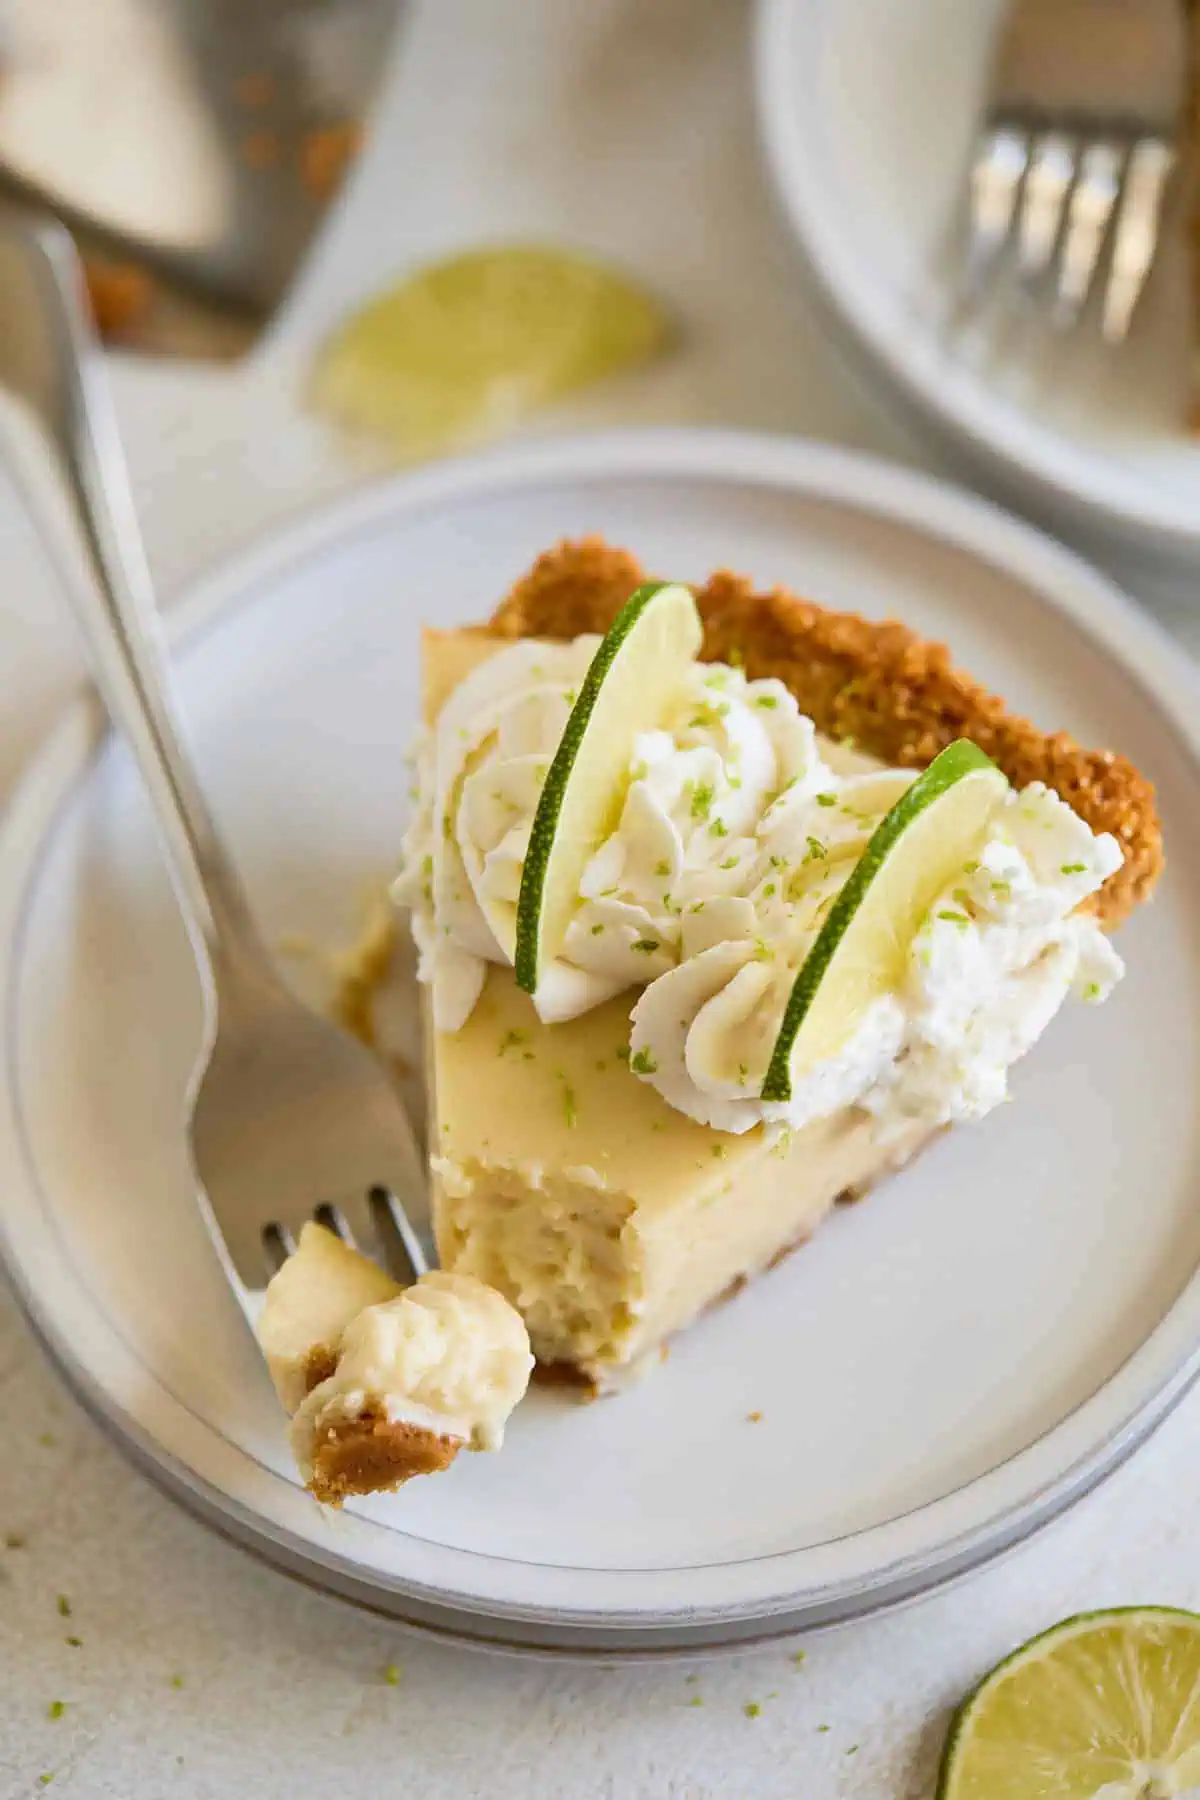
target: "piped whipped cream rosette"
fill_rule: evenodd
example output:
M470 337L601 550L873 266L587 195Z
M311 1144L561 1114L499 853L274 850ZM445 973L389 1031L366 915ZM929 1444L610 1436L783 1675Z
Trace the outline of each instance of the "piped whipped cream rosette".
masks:
M1033 1044L1068 995L1104 999L1123 967L1084 904L1121 863L1121 851L1040 783L1017 792L973 745L955 745L923 773L877 767L823 742L781 681L749 681L739 668L698 662L700 630L686 589L640 589L606 638L555 645L519 640L482 664L456 689L418 753L418 810L406 838L396 897L411 908L421 979L431 985L436 1028L454 1032L472 1012L490 963L514 966L544 1022L566 1021L634 987L629 1066L683 1114L725 1132L793 1129L854 1103L888 1121L978 1118L1005 1097L1008 1068Z
M470 1014L480 994L489 962L512 964L520 880L541 788L600 640L589 636L561 646L521 641L475 668L450 696L434 727L424 733L415 753L417 811L402 843L401 871L393 890L395 900L409 909L419 958L418 977L431 986L436 1029L456 1031ZM569 1017L608 998L624 984L590 981L582 969L563 965L554 1016Z
M1003 785L978 841L935 895L910 940L895 946L894 976L855 1013L853 985L842 1015L849 1023L840 1046L793 1071L788 1098L765 1097L789 999L876 831L838 858L834 843L822 848L818 869L805 879L805 865L785 883L761 880L744 902L721 904L710 921L706 905L685 937L684 955L674 971L647 987L633 1011L632 1064L679 1110L718 1129L739 1133L760 1124L795 1129L855 1102L887 1121L918 1119L933 1124L980 1117L1006 1097L1008 1070L1039 1037L1071 991L1090 1002L1104 999L1122 972L1121 961L1082 904L1120 864L1116 840L1096 834L1041 783L1019 793ZM830 778L838 809L853 804L857 783ZM849 913L839 942L850 949L855 914Z

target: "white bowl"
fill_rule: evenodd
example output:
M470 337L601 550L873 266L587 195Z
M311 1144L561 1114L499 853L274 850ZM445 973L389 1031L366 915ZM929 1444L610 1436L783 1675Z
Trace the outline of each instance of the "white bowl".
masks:
M1178 572L1194 572L1200 561L1200 443L1187 430L1190 323L1184 234L1174 220L1129 344L1115 353L1104 347L1092 316L1067 338L1053 332L1044 312L1007 293L965 331L951 322L955 273L959 265L964 183L984 96L992 36L1004 0L760 0L756 59L760 114L766 151L783 207L829 302L872 358L972 464L974 473L1057 531L1114 553L1134 551Z

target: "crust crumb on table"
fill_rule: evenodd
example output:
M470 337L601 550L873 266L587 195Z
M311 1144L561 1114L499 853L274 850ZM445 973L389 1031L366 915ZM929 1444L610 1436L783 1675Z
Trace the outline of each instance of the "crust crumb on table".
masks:
M448 1468L464 1445L464 1439L440 1435L410 1422L390 1422L383 1413L366 1411L362 1415L327 1428L313 1446L309 1489L321 1503L338 1508L346 1498L391 1490L415 1476L436 1473Z
M1112 832L1126 858L1091 903L1106 929L1113 929L1150 893L1164 867L1162 839L1153 786L1126 758L1109 749L1086 750L1064 732L1048 734L1008 710L1003 700L953 665L947 647L921 639L905 625L826 610L781 588L756 593L750 581L720 570L695 592L704 628L704 660L744 662L747 677L783 679L822 734L836 741L852 739L859 748L893 766L924 767L955 738L967 737L988 753L1016 788L1040 780L1057 792L1097 832ZM562 639L604 630L646 573L632 555L591 536L547 551L500 605L490 629L505 637L538 636Z

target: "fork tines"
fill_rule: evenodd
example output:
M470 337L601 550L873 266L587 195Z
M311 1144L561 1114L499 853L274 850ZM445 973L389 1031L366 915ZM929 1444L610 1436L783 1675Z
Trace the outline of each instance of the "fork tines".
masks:
M1102 332L1114 344L1125 337L1157 252L1165 193L1177 156L1177 141L1185 104L1186 32L1182 0L1015 0L1000 43L988 113L971 170L967 288L977 299L1010 254L1025 287L1050 286L1057 323L1070 325L1081 313L1107 255L1108 270L1102 307Z

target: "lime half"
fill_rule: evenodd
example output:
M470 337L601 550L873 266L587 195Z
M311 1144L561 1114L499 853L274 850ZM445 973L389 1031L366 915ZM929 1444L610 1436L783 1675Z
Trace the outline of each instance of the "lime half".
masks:
M310 391L314 406L347 426L387 436L405 458L414 460L511 429L531 411L585 385L641 363L665 347L671 335L669 318L658 299L622 273L585 257L549 246L483 247L425 267L360 309L332 336L319 355Z
M813 1068L842 1049L875 1000L900 986L910 945L936 898L970 858L1009 783L1000 771L976 745L961 739L947 747L908 788L875 829L862 856L838 896L796 978L774 1047L761 1095L768 1101L789 1101L793 1074Z
M944 1755L936 1800L1166 1800L1200 1793L1200 1614L1147 1606L1072 1617L1031 1641L991 1673L958 1709Z
M542 966L558 953L579 900L579 882L591 857L617 825L628 786L635 741L640 733L658 727L672 710L701 645L701 625L691 591L676 584L648 583L637 589L615 619L592 660L542 788L523 867L517 908L515 966L518 985L534 995Z

